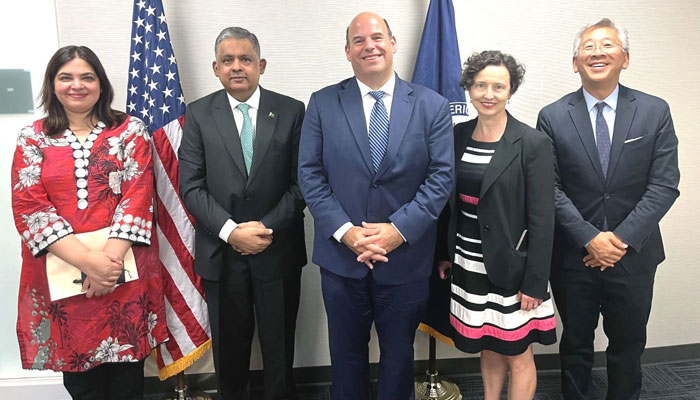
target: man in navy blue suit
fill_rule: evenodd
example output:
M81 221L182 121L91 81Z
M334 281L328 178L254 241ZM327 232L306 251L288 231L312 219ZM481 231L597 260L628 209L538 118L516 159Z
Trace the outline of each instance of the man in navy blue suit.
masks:
M393 71L393 56L398 47L386 20L373 13L365 12L356 16L347 29L346 56L352 66L355 76L316 92L311 96L302 128L299 159L299 185L314 218L315 230L313 261L321 267L322 289L328 322L334 400L359 400L367 398L369 375L368 345L371 325L375 323L381 353L380 357L377 396L379 400L413 398L413 341L428 295L428 279L431 272L436 236L436 221L454 186L454 164L452 124L447 100L431 90L401 80Z
M619 85L620 72L629 65L629 42L627 32L606 18L585 27L578 33L574 45L573 70L581 76L582 88L543 108L536 126L551 137L555 154L555 187L556 225L551 275L553 293L564 327L560 344L563 395L567 399L592 399L596 397L591 384L594 332L601 313L605 333L609 342L606 350L608 379L607 399L639 399L642 378L640 358L646 344L646 326L650 311L656 267L665 257L658 223L679 195L678 145L668 104L662 99Z

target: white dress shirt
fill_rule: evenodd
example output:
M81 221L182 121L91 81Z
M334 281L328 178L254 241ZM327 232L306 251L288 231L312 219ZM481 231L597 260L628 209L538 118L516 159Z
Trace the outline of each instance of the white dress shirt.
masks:
M369 128L371 112L376 102L376 100L370 94L373 89L361 82L359 79L355 78L358 84L362 100L362 103L365 116L367 132L369 132ZM381 87L378 90L385 93L382 99L386 108L389 120L390 122L391 108L396 79L395 74L392 74L389 80ZM352 222L348 221L341 226L332 236L340 243L345 233L353 227ZM392 222L392 224L405 242L405 238Z
M596 134L596 128L597 112L596 104L602 101L606 103L606 105L603 109L603 115L607 124L610 137L610 143L612 143L617 104L618 102L619 86L618 84L611 94L603 100L598 100L584 89L583 90L584 99L585 99L594 135L594 139L597 143Z
M593 134L594 140L597 144L597 133L596 124L598 109L597 111L596 104L602 101L606 103L606 105L603 109L603 115L606 121L610 138L610 142L611 144L614 132L614 126L616 115L616 110L618 101L619 89L619 83L611 94L603 100L599 100L589 93L584 88L583 93L589 113ZM587 248L590 241L584 246Z
M240 102L228 93L227 95L239 136L242 129L244 120L242 111L236 107L241 103L245 103L249 105L248 113L252 121L253 135L253 140L255 139L257 114L258 114L260 98L260 87L258 86L252 95L245 102ZM227 242L230 235L233 230L238 227L238 224L231 219L228 219L220 230L219 235L220 239Z

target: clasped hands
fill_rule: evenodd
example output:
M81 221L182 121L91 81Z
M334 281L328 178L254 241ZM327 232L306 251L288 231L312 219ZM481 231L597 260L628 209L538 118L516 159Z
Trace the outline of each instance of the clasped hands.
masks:
M377 261L388 262L388 254L401 245L404 241L401 235L391 223L372 223L362 222L362 226L354 226L347 231L341 239L344 244L358 256L356 260L361 263L364 263L369 269L373 269L373 263Z
M272 243L273 237L273 230L266 228L262 222L258 221L249 221L240 224L231 232L228 238L228 242L232 248L243 255L252 255L257 254L263 251Z
M625 255L628 245L621 240L617 235L609 231L605 231L598 234L587 244L586 249L588 253L583 259L584 264L589 267L599 267L603 272L606 268L610 268Z
M102 296L113 292L116 288L116 283L123 271L123 259L113 252L103 251L93 250L89 250L83 254L81 263L83 267L82 271L87 275L83 281L81 291L85 293L87 298L94 296Z

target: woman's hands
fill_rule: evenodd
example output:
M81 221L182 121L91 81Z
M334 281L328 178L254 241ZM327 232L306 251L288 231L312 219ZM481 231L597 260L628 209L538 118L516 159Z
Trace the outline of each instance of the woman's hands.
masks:
M88 297L105 295L114 291L116 283L123 270L123 256L131 245L131 242L123 240L109 239L103 250L90 250L74 235L70 235L48 246L48 251L79 269L87 276L83 283L82 289Z
M533 310L541 305L543 301L542 299L539 299L528 296L519 291L517 297L517 298L521 303L521 310L525 311L529 311Z
M446 261L438 261L437 266L439 273L440 278L443 280L447 279L451 274L452 264L452 262Z
M89 250L82 256L82 262L79 264L80 268L87 276L83 282L82 291L85 292L87 297L100 296L111 293L115 290L117 281L123 270L123 263L121 258L113 254L108 254L104 251L99 251Z

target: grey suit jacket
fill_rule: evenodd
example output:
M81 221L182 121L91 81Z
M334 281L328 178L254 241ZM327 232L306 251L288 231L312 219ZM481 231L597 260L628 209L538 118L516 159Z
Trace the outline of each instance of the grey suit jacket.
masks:
M300 101L260 88L261 92L254 145L254 154L249 177L246 171L239 137L225 89L218 91L189 104L187 108L183 138L178 152L180 169L180 193L185 205L196 221L195 270L206 279L218 281L222 269L234 262L242 261L243 256L218 237L218 233L229 218L236 222L261 221L265 226L274 230L274 242L260 254L247 256L253 276L262 280L277 279L307 264L304 241L303 212L305 204L297 183L297 170L299 139L304 115L304 105Z
M542 109L538 117L537 128L550 136L554 150L556 180L555 184L556 226L553 264L568 268L583 268L582 258L586 255L585 245L603 229L603 223L607 219L608 230L612 231L630 246L619 264L631 272L653 268L664 260L665 256L658 223L679 195L678 145L668 104L661 99L620 85L609 165L607 176L603 174L582 89L567 95Z

